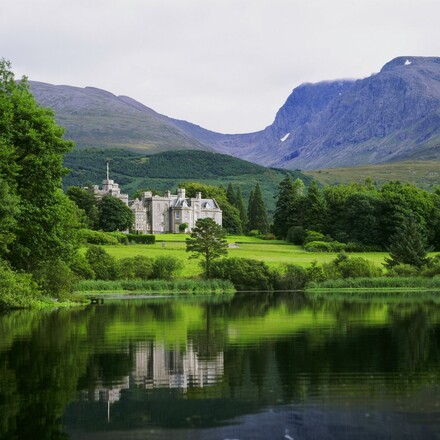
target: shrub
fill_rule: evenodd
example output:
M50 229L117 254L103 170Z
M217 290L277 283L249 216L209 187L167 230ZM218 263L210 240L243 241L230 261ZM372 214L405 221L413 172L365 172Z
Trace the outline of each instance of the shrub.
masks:
M181 223L179 226L179 232L184 233L185 233L185 232L188 227L188 223Z
M74 257L70 263L70 268L77 278L85 280L90 280L95 278L95 274L89 263L85 257L85 256L79 254Z
M15 272L4 262L0 260L0 310L7 310L13 308L22 308L31 306L34 299L41 298L41 293L38 288L36 283L32 279L31 275L27 274L20 274Z
M316 241L325 242L323 241L328 241L322 233L315 231L311 230L307 230L306 233L305 239L304 240L304 244L305 244Z
M291 243L298 245L303 245L305 241L307 233L305 229L303 227L299 226L294 226L289 228L287 233L286 240Z
M396 265L389 269L386 275L389 277L413 277L418 276L420 275L420 271L417 267L407 264L398 264L400 265ZM434 270L434 272L432 276L436 274Z
M101 246L91 245L87 251L85 256L90 266L95 274L95 278L101 280L112 280L116 279L116 266L115 259L106 252Z
M153 266L152 278L159 279L169 280L176 276L179 271L183 269L183 264L178 258L171 256L161 256L154 259Z
M83 242L96 245L117 245L119 242L117 238L113 236L108 233L86 229L80 229L80 238Z
M322 241L312 241L305 244L304 249L309 252L332 252L333 250L331 243Z
M344 253L340 253L335 260L328 264L322 266L327 279L346 278L361 278L378 277L382 275L382 270L366 259L359 257L348 257L348 255Z
M48 262L42 266L39 270L36 271L35 276L44 293L52 296L56 298L61 298L63 294L70 293L73 291L73 287L76 280L75 274L73 272L66 263L57 259Z
M156 239L155 235L143 234L127 234L127 239L128 239L130 243L143 244L155 244L156 240Z
M258 237L264 240L275 240L276 238L276 236L272 233L266 233L268 234L261 235Z
M115 231L113 232L111 232L105 233L109 236L114 238L121 244L128 245L129 243L129 241L126 233Z
M307 277L309 282L320 282L325 280L326 276L324 272L323 267L318 265L317 261L313 261L311 265L305 269L306 271Z
M121 259L121 260L117 262L117 278L126 280L137 279L145 280L151 278L152 278L154 269L153 267L154 265L153 259L145 256L138 255L133 257Z
M303 290L308 281L308 275L305 269L301 266L290 264L285 266L284 272L279 279L278 283L277 288L281 290Z
M273 290L275 280L276 276L275 275L264 262L245 258L225 258L225 259L214 261L211 266L211 275L213 278L226 279L231 281L237 290L245 291L250 290L256 291L260 290L262 291Z

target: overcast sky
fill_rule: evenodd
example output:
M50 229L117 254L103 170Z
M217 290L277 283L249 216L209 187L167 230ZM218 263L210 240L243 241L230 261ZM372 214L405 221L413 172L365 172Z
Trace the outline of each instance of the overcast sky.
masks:
M259 130L270 124L292 90L301 83L344 78L362 78L380 70L383 64L397 56L440 56L440 0L99 0L0 0L0 57L10 60L16 76L27 75L29 79L56 84L99 87L118 95L127 95L168 116L187 120L212 130L227 133L241 133Z

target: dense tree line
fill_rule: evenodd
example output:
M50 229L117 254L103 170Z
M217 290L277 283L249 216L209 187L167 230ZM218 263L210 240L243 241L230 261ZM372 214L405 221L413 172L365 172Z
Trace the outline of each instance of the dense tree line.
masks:
M32 274L35 281L48 292L52 291L53 282L62 274L70 274L69 262L75 258L78 246L77 233L78 225L75 206L62 192L62 178L67 171L63 166L63 157L72 147L72 142L63 139L64 130L55 123L53 112L38 105L30 92L26 79L16 82L8 61L0 60L0 263L1 279L15 279L22 288L31 279L20 273L25 272ZM8 287L3 285L1 293L7 295ZM36 289L29 287L29 292Z
M421 237L426 239L426 244L436 250L440 249L440 195L438 191L430 193L413 185L392 181L377 189L368 178L363 184L355 183L321 187L314 181L306 191L303 183L297 178L294 182L289 175L279 184L273 230L277 237L287 239L298 244L303 244L308 230L320 233L321 241L357 244L362 249L387 250L392 243L396 233L403 229L409 217L416 224Z

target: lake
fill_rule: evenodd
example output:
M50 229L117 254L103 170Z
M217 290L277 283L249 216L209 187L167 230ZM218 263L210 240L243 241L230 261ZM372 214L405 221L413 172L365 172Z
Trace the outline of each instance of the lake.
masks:
M103 305L91 305L83 308L45 312L17 311L0 317L0 439L131 439L255 440L260 439L440 439L440 304L432 301L380 303L312 300L295 293L260 293L225 299L155 299L108 301Z

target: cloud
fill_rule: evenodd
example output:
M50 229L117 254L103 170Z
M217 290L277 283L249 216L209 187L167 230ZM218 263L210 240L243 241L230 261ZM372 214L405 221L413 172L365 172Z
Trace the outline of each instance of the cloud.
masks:
M10 59L16 72L37 80L59 84L100 87L113 93L127 95L162 113L196 123L210 129L225 132L241 132L258 130L271 123L277 110L294 87L303 82L370 75L393 57L403 55L439 55L440 49L439 27L436 22L440 9L440 5L434 0L407 1L403 0L335 0L331 2L320 0L97 0L91 1L41 0L14 0L3 5L0 20L0 56Z

